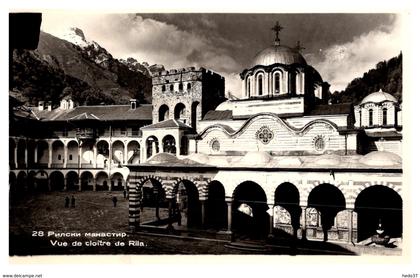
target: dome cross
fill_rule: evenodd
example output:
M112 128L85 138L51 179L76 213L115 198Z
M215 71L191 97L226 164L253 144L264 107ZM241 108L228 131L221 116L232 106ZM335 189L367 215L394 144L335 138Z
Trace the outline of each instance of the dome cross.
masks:
M283 28L279 23L277 20L275 27L274 25L271 29L272 30L276 33L275 44L278 45L280 44L279 33Z

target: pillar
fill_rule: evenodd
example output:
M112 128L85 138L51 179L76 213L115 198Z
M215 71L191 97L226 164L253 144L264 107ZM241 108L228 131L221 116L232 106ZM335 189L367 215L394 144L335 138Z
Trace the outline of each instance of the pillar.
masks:
M205 199L201 200L200 199L201 205L201 221L202 227L205 227L206 225L206 208L207 200L203 200Z
M16 170L18 167L18 158L17 154L18 146L19 145L15 144L14 151L14 163Z
M48 191L51 191L52 187L51 189L51 180L49 177L47 180Z
M93 191L96 191L97 184L95 183L97 182L95 176L93 179Z
M112 154L113 150L112 145L112 141L110 140L108 144L109 144L109 151L108 164L108 168L109 172L111 170L112 162Z
M112 190L111 178L109 178L107 179L108 189L109 191L113 191Z
M25 147L24 157L25 155L24 159L25 157L24 163L25 161L25 166L29 165L28 164L28 153L27 144Z
M38 163L38 145L36 144L34 148L34 162L35 164Z
M273 237L274 220L273 217L274 219L274 214L273 207L274 207L273 205L269 205L269 209L271 213L269 215L269 224L270 222L269 231L269 237Z
M81 144L79 144L78 149L78 168L81 168L82 154L82 148Z
M49 154L48 161L48 168L51 168L52 164L52 145L50 142L48 145L48 156Z
M66 177L64 177L64 186L63 191L67 191L68 182L68 178Z
M302 234L301 238L302 240L306 240L307 239L306 236L306 213L307 207L301 207L302 209L302 221L303 219L302 228Z
M353 241L353 211L354 210L351 209L347 210L348 214L348 243L352 243Z
M78 179L79 191L82 191L82 185L81 181L82 181L80 177L78 177Z
M63 164L63 168L67 168L68 153L68 149L67 145L64 145L64 153Z
M247 78L244 78L244 80L242 80L242 86L243 98L246 98L247 96L246 84Z
M151 156L154 156L156 153L156 148L158 143L154 141L151 142L152 148L152 152Z
M159 192L158 187L154 186L153 188L153 192L155 201L155 212L156 220L158 221L160 220L159 209L160 209L159 206Z
M232 231L232 198L230 197L226 197L227 211L227 231L230 232Z
M140 219L141 215L140 208L140 193L136 188L135 184L130 182L128 187L129 189L129 224L131 231L135 231L140 224Z
M97 166L97 147L96 142L93 146L93 167L96 168Z
M164 152L163 145L163 140L159 140L159 149L158 153L163 153Z
M128 159L128 149L127 145L123 144L124 149L123 154L123 164L126 164Z

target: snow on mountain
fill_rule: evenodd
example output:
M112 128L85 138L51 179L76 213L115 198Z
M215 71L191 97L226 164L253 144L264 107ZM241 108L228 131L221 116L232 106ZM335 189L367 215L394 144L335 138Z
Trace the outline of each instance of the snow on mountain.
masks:
M76 27L71 27L62 34L61 34L60 38L79 46L83 48L84 48L92 44L91 42L87 40L82 30Z

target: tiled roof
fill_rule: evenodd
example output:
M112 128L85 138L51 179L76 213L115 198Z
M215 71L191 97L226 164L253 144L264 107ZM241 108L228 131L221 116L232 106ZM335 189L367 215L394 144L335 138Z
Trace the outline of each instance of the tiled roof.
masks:
M391 131L375 132L370 132L366 131L366 135L369 137L374 137L374 138L378 137L379 138L396 137L402 137L402 134L395 131Z
M352 111L352 104L350 103L346 103L342 104L338 104L324 105L319 105L315 106L312 110L307 113L307 115L325 115L346 114L350 114Z
M204 120L227 120L232 119L232 110L221 110L223 111L215 110L211 110L207 112L203 119Z
M186 128L190 129L191 127L182 122L178 120L172 119L168 119L170 120L167 120L153 124L142 127L142 129L152 129L169 128Z
M69 110L55 109L51 111L46 110L38 111L35 107L33 110L34 114L42 121L60 121L90 119L94 119L102 121L129 120L152 120L152 105L148 104L143 104L132 110L130 105L109 105L87 106L79 106Z

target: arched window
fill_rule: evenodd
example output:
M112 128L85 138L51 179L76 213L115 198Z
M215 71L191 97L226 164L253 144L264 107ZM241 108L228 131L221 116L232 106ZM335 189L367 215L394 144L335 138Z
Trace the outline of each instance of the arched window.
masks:
M387 108L384 108L382 111L382 115L383 125L386 126L387 124Z
M168 135L163 138L163 151L167 153L177 154L176 153L176 145L174 137L170 135Z
M166 86L164 85L162 85L162 92L165 92L166 90Z
M186 108L184 104L180 103L179 103L175 106L174 113L175 119L178 119L185 120Z
M280 73L278 72L277 71L274 75L274 93L276 94L280 93Z
M180 92L181 91L183 90L183 83L180 83L178 87Z
M261 74L259 74L257 78L257 91L259 96L263 95L263 75Z
M173 91L174 89L174 85L172 83L170 86L170 91Z
M169 119L169 109L167 105L162 105L159 109L159 122L162 121Z
M296 93L299 94L303 94L304 92L304 76L302 72L300 72L296 74Z
M247 77L246 87L247 97L250 97L251 93L251 81L250 77Z
M187 83L187 90L190 90L191 88L191 83Z
M369 109L369 126L373 126L373 109Z

